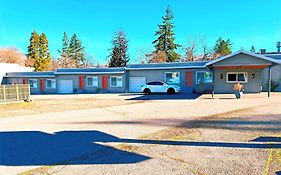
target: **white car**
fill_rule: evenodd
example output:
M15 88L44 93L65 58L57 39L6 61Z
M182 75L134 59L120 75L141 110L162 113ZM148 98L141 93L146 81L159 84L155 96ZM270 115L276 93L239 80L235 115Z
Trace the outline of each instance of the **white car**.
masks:
M146 93L144 94L157 93L167 93L172 94L179 93L180 91L180 87L176 85L170 85L164 82L160 81L152 81L154 82L149 82L144 85L141 86L141 92Z

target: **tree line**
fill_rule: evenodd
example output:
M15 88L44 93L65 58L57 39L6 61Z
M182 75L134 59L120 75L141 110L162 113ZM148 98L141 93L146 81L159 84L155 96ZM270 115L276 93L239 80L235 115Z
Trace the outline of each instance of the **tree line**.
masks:
M209 48L205 39L205 38L196 39L195 37L188 40L187 45L180 45L175 42L175 33L174 31L175 25L173 21L174 15L169 5L165 10L165 14L162 18L162 23L158 25L158 29L155 33L155 39L152 43L154 47L154 50L143 54L140 62L145 63L180 62L194 61L213 60L220 56L223 56L231 53L233 43L228 39L218 38L212 49ZM86 54L85 49L82 42L75 33L69 38L66 32L63 33L62 42L62 48L58 49L59 57L57 58L51 58L49 48L49 43L45 33L38 34L36 31L32 31L28 47L27 58L24 62L25 66L33 67L35 71L43 71L52 70L58 68L81 68L92 67L94 66L89 55ZM112 46L109 50L109 56L107 57L108 61L106 67L121 67L126 66L130 60L128 53L128 44L129 42L124 31L120 30L113 35L111 42ZM10 49L12 50L2 52L6 54L1 54L1 49L0 52L0 61L16 63L17 61L13 60L11 55L18 55L15 57L23 59L16 49ZM253 45L250 51L255 52L254 46ZM10 53L14 52L14 54ZM20 61L21 65L22 61Z

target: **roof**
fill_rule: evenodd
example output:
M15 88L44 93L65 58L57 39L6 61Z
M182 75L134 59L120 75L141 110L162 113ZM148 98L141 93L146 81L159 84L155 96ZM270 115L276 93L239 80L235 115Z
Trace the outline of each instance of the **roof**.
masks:
M116 67L118 68L64 68L58 69L53 73L57 75L59 74L61 75L70 74L120 74L124 73L125 69L126 68L120 67Z
M208 66L212 65L216 63L224 60L239 54L243 54L251 56L265 60L273 63L280 64L281 64L281 62L280 61L273 58L268 57L263 55L257 54L251 52L243 51L245 50L240 50L236 52L234 52L231 54L224 56L212 61L207 63L206 66Z
M205 68L205 64L209 62L207 61L198 61L194 62L179 62L163 63L159 63L141 64L131 64L127 65L126 70L147 70L154 69L152 70L159 69L173 69L177 68L178 69L187 68L191 69L194 68Z
M8 72L10 73L6 73L5 77L18 78L16 77L22 78L26 77L33 78L37 78L41 77L44 78L48 78L55 77L54 72Z
M280 54L275 53L277 54L265 54L266 57L268 57L276 59L281 61L281 54L279 53Z

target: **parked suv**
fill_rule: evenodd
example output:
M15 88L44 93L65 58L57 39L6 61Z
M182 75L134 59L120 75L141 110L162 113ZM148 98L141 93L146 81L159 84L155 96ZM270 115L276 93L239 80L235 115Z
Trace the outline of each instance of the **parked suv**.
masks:
M146 94L155 93L167 93L172 94L179 93L180 91L180 87L176 85L170 85L164 82L160 81L152 81L154 82L149 82L144 85L141 86L141 91Z

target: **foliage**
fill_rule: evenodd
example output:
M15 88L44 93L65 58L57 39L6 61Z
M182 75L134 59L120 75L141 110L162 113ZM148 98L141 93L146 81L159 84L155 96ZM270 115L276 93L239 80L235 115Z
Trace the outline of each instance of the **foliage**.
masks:
M255 46L251 46L250 52L251 52L255 53L256 51L257 50L253 47Z
M160 51L164 51L166 55L166 62L173 62L179 60L180 56L179 54L174 51L181 45L175 44L175 34L173 30L175 26L173 22L172 21L174 17L174 16L170 7L168 6L165 12L166 13L165 16L162 17L163 21L162 24L158 25L159 30L157 32L156 30L155 36L157 36L157 39L154 41L153 42L155 49L154 53L158 53Z
M220 37L216 42L215 45L214 50L215 54L219 55L220 56L224 56L229 54L232 53L231 46L232 44L230 40L229 39L225 40Z
M271 81L271 92L274 92L275 90L280 84L279 82Z
M0 62L8 63L12 63L21 65L25 65L26 57L23 53L22 53L16 48L14 48L10 47L12 48L0 48Z
M76 34L73 34L73 35L69 41L69 39L65 31L63 34L62 45L62 49L57 51L60 53L60 57L57 61L57 63L56 63L58 68L80 68L91 67L92 65L92 63L87 59L85 54L84 47L82 44L82 41L79 39L78 38Z
M146 56L148 59L148 63L161 63L166 62L167 58L167 56L165 52L163 51L157 51L159 52L154 52L150 54L146 54Z
M48 41L46 35L43 33L40 35L35 32L37 31L35 31L31 33L30 44L28 47L28 55L27 53L28 59L25 65L34 67L34 70L37 71L44 71L49 70L49 67L51 63L51 59L49 50L48 45Z
M121 67L126 66L130 59L127 53L128 49L128 41L124 32L123 31L119 31L115 33L115 37L114 35L112 41L112 46L111 53L109 56L110 59L108 65L110 67Z

